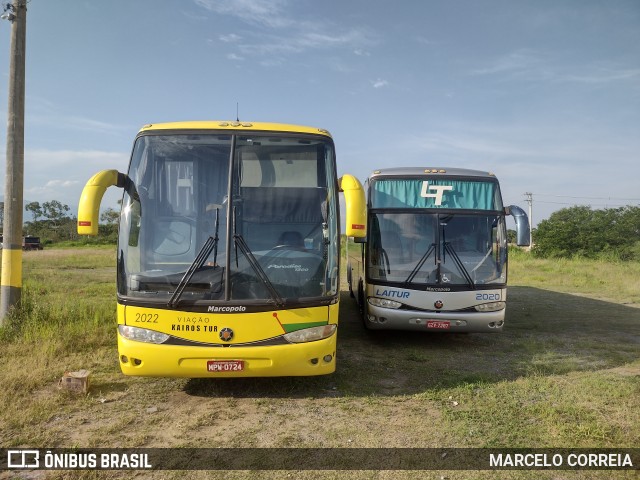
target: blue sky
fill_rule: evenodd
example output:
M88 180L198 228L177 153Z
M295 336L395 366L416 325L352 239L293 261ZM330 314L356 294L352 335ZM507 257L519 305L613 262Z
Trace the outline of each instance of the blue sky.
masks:
M534 224L559 209L576 204L591 204L596 209L640 202L640 2L636 0L599 1L525 0L450 1L310 0L31 0L28 10L25 157L25 201L59 200L75 209L84 183L96 171L109 168L126 169L134 135L143 124L168 121L235 119L237 102L241 120L307 124L328 129L336 141L339 174L352 173L363 181L373 169L394 166L439 166L473 168L495 172L501 182L505 202L526 207L524 192L534 192ZM8 86L10 23L0 22L0 115L6 120ZM103 206L116 206L117 190L107 193ZM7 129L3 126L0 137L4 149ZM4 153L0 165L4 178Z

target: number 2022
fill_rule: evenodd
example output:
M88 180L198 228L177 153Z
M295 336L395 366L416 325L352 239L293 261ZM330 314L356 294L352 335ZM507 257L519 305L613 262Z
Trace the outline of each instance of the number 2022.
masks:
M135 322L154 323L158 323L159 315L160 314L144 313L136 313Z

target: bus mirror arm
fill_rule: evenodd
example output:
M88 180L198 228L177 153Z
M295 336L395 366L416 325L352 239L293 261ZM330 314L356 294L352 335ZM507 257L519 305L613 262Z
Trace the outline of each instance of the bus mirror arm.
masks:
M339 180L339 190L344 193L346 217L346 237L366 238L367 210L364 189L359 181L352 175L345 174Z
M518 246L530 246L530 227L528 217L524 210L517 206L513 205L504 208L505 214L513 216L516 226L517 237L516 242Z
M107 188L111 186L116 186L128 190L135 189L131 180L126 174L121 173L116 170L104 170L99 172L90 178L83 189L79 204L78 211L77 232L81 235L90 235L94 236L98 234L98 220L100 204L103 196Z

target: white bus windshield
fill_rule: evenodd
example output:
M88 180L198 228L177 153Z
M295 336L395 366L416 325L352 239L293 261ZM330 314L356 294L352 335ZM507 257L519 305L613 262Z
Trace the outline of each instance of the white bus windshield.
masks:
M416 213L373 213L370 217L370 226L368 256L368 275L372 281L408 284L420 284L432 286L474 288L481 285L506 283L506 234L503 216L492 214L446 214Z

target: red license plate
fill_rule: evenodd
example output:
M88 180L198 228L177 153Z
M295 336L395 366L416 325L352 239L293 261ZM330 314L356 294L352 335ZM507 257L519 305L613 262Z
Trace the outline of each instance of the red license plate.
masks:
M448 321L443 321L429 320L426 325L428 329L441 329L446 330L450 329L450 322Z
M211 360L207 362L207 372L238 372L244 370L244 360Z

